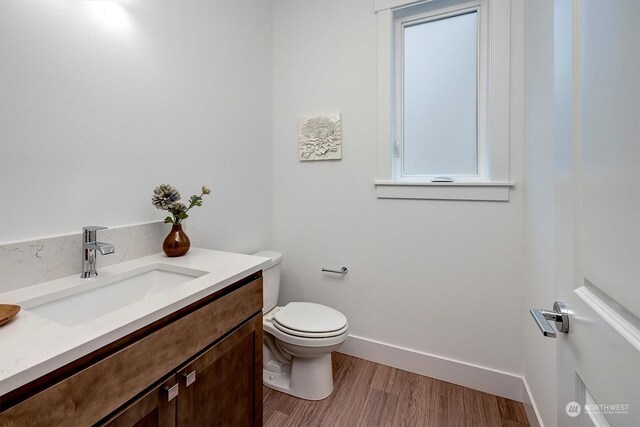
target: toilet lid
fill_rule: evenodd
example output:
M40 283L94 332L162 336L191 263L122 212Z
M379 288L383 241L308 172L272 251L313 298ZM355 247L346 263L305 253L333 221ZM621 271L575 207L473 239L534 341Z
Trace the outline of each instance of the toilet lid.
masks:
M347 324L347 319L343 314L336 310L326 306L314 303L300 302L291 302L277 312L273 317L274 321L288 329L308 333L322 333L338 331L344 328Z
M273 326L280 331L288 335L293 336L305 338L316 339L329 338L338 336L346 333L348 329L347 325L339 330L330 332L313 333L300 331L287 328L281 325L277 322L273 322Z

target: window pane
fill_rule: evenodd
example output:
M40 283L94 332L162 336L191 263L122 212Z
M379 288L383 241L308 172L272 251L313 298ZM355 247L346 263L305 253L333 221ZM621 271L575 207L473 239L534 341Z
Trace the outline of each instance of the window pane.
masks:
M477 175L477 12L466 14L406 27L404 31L404 118L403 175Z

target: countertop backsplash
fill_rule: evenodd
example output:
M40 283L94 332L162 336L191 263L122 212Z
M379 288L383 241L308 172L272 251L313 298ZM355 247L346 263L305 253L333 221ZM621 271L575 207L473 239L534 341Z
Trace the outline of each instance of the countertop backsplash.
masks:
M81 232L74 234L4 244L0 244L0 293L80 273L81 269L82 243ZM104 256L98 255L97 264L99 273L101 267L157 253L162 251L162 242L168 231L168 226L162 222L152 222L111 228L98 232L98 241L113 244L116 250L114 254Z

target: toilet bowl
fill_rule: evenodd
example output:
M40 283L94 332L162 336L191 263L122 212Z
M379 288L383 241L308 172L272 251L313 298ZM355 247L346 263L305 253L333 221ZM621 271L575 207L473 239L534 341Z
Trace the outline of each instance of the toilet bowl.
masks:
M329 396L333 390L333 377L331 359L331 352L339 348L348 336L348 323L346 317L338 311L324 305L306 302L291 302L283 306L276 306L279 289L281 253L272 251L261 251L253 255L270 258L272 263L263 269L263 293L264 297L263 320L264 337L263 352L263 382L268 387L306 400L320 400Z

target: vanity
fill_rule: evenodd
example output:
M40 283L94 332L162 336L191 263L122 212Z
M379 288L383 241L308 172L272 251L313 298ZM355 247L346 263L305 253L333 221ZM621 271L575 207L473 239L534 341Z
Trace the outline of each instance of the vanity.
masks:
M96 279L65 278L1 294L3 303L18 303L24 308L15 320L0 329L0 426L133 426L262 426L262 267L269 263L266 258L193 248L186 257L170 258L158 254L103 268Z

